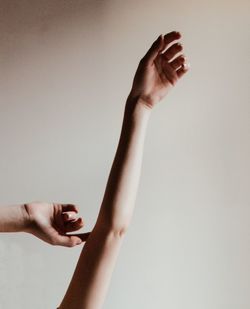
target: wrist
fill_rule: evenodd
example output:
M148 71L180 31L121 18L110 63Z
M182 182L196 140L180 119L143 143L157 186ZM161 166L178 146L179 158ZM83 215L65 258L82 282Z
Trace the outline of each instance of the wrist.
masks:
M159 99L159 97L151 95L147 95L137 94L132 91L131 91L128 96L127 100L131 102L136 102L141 105L146 109L152 111L153 107L158 103Z
M135 96L129 95L127 98L125 108L127 112L131 112L138 111L141 113L149 115L151 114L153 108L154 107L149 104L142 98L139 96Z
M8 206L0 207L0 232L22 232L27 231L28 228L30 224L30 220L24 205L16 204L17 205L12 205Z
M21 206L20 204L20 209L22 216L22 231L25 232L30 232L32 224L32 220L27 208L27 204L22 204Z

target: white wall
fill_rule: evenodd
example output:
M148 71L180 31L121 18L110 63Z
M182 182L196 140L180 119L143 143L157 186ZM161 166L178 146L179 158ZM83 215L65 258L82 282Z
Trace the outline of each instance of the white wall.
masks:
M181 30L186 53L191 63L191 70L165 100L156 107L151 118L146 142L141 183L138 194L136 211L121 252L104 308L111 309L165 308L178 309L246 309L250 307L250 200L249 195L250 167L249 32L249 1L166 1L162 0L146 1L64 1L0 0L0 112L0 134L1 142L0 183L1 205L37 201L71 202L80 205L88 230L92 228L98 211L119 137L124 105L138 62L156 37L173 30ZM65 291L81 249L72 249L52 247L26 234L1 234L0 239L0 309L56 308Z

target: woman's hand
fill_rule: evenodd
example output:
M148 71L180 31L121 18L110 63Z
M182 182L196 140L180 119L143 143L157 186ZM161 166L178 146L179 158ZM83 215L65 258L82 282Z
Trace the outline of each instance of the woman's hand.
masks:
M147 107L151 108L164 97L168 92L187 71L189 67L186 61L186 57L182 54L178 55L183 49L180 43L176 42L169 47L170 44L180 39L182 35L178 32L171 32L163 36L161 34L156 41L152 45L146 54L141 60L135 74L131 91L128 98L132 100L134 99L139 100Z
M26 212L27 218L26 222L28 222L26 225L25 231L32 234L46 242L53 245L57 245L71 247L80 244L86 240L90 233L71 235L65 234L68 232L73 232L78 230L84 226L82 218L77 216L78 210L76 206L71 204L44 203L40 202L34 202L32 203L24 204L24 208Z

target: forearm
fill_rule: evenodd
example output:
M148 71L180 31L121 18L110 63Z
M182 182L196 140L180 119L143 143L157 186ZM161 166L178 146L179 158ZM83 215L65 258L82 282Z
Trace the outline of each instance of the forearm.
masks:
M28 216L24 205L12 205L10 206L0 206L0 232L18 232L25 231L27 227L28 223Z
M133 212L140 175L143 153L143 149L144 143L148 120L150 116L151 110L142 105L137 99L128 99L126 103L120 139L108 180L105 192L97 222L97 224L103 225L116 231L121 233L126 230L130 222Z
M148 119L151 111L140 105L140 102L127 101L125 109L121 134L118 146L107 184L99 215L95 226L88 239L79 259L78 263L69 287L60 307L60 309L97 309L101 308L106 294L123 238L123 233L128 227L133 211L140 174L145 136Z

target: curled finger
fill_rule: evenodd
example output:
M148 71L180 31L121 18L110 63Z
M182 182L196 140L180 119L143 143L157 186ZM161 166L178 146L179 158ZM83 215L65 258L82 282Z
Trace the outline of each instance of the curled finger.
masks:
M77 219L77 213L74 211L66 211L68 212L63 212L62 215L64 222L75 220Z
M79 209L79 207L74 204L61 204L62 208L63 213L64 212L73 211L77 213L78 213Z
M67 222L66 224L65 222L65 228L64 226L65 232L71 232L81 229L84 225L83 219L82 218L78 218L77 220Z
M181 68L180 68L176 71L178 78L180 78L189 70L190 66L190 65L189 63L185 63L183 64L182 64Z
M174 68L172 69L176 70L182 66L186 61L186 57L184 55L180 55L171 62L169 64Z

